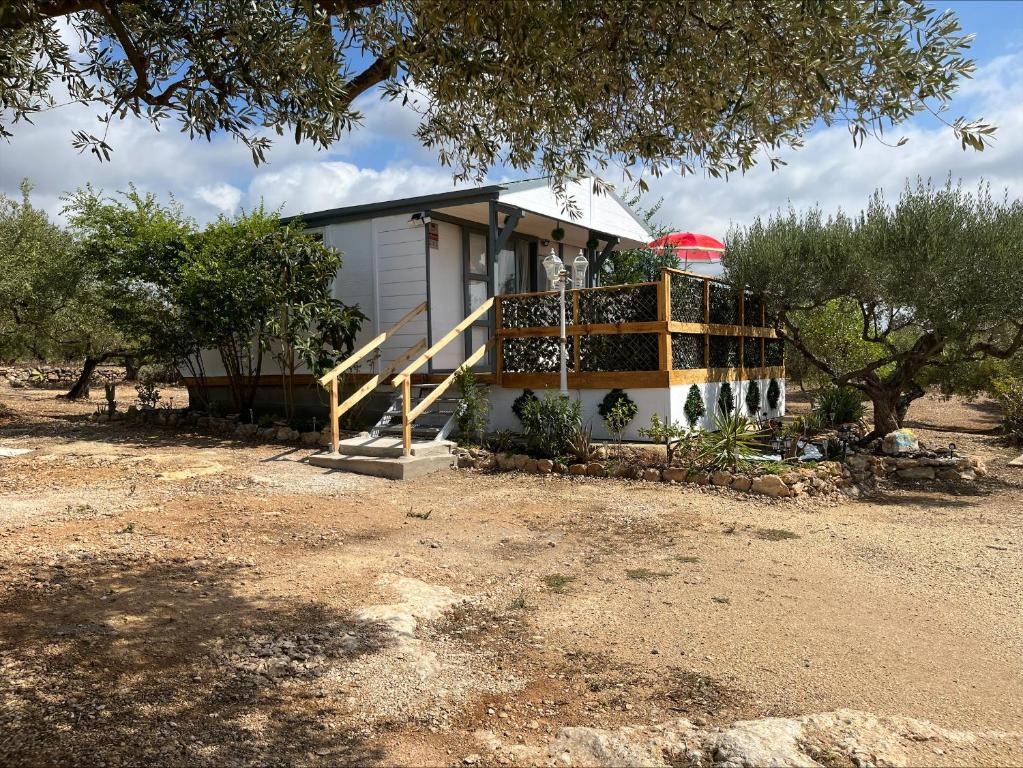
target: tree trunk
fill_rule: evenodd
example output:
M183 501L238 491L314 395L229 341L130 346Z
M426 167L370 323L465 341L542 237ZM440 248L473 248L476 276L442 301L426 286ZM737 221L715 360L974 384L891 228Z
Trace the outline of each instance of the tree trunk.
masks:
M899 412L900 391L896 388L891 390L875 390L870 393L874 413L873 417L874 429L866 438L871 439L883 436L900 428L901 424Z
M79 377L71 388L64 396L66 398L70 400L76 400L84 397L88 398L90 394L90 383L91 377L95 369L104 358L103 356L94 357L92 356L87 356L83 365L83 368Z
M138 363L135 357L131 356L127 356L124 358L125 378L129 381L135 381L138 379L139 367Z

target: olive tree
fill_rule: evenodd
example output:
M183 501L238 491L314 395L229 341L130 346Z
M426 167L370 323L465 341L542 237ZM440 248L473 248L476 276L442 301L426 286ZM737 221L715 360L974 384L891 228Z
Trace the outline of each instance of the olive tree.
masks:
M729 234L723 260L729 280L764 294L777 333L837 385L847 385L862 391L874 404L874 436L898 428L910 395L922 393L919 379L953 359L960 362L1010 358L1023 351L1023 202L994 199L985 185L971 194L949 183L940 188L919 180L891 204L878 191L863 213L854 218L840 213L826 218L818 208L801 214L791 210ZM833 311L837 303L856 313L859 339L855 345L835 345L832 338L814 325L823 311Z
M361 121L355 99L371 90L420 113L417 138L461 179L482 178L494 164L552 175L560 192L566 179L612 165L656 174L670 167L686 172L699 168L715 175L748 169L762 156L777 165L779 149L797 145L817 121L848 124L855 142L882 133L924 109L941 115L958 82L975 68L966 54L970 43L953 12L930 8L923 0L829 1L792 0L653 2L646 0L524 0L467 4L464 0L308 0L257 2L222 0L14 0L0 4L0 135L7 135L58 101L93 106L103 127L130 114L159 126L173 119L193 138L225 133L248 145L256 162L263 160L273 132L327 147ZM960 117L946 121L964 145L981 149L992 127ZM85 127L73 131L73 144L105 158L110 151L104 127L95 134Z

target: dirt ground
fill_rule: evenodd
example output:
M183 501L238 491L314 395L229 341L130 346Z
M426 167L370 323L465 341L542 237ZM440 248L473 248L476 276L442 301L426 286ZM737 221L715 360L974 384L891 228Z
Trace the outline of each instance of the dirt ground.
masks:
M809 715L844 708L925 719L951 729L1023 731L1023 469L1005 466L1017 453L998 441L992 404L923 399L910 410L910 424L931 447L953 443L986 461L990 472L973 488L944 493L904 487L861 500L771 501L716 489L603 479L450 472L404 483L327 472L301 462L308 452L87 421L95 405L60 402L48 391L0 389L0 447L33 449L0 462L0 765L443 765L515 762L513 746L541 748L565 726L648 727L683 718L707 729L750 718ZM927 752L934 764L1023 764L1019 741L979 743L962 753Z

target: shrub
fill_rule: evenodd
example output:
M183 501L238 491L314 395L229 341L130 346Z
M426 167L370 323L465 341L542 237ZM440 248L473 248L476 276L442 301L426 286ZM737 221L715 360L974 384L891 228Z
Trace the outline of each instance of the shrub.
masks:
M717 401L718 409L720 413L725 415L733 413L735 409L734 396L730 382L723 382L720 387L718 394Z
M580 425L570 441L570 452L578 461L584 463L589 461L593 453L592 440L592 427L587 425Z
M769 383L766 394L767 403L769 408L772 412L776 411L779 405L781 392L779 382L774 378L772 378Z
M701 391L697 385L693 384L689 389L684 407L684 412L687 420L690 427L695 427L699 421L706 413L706 409Z
M633 412L633 418L638 408L625 391L619 388L616 388L609 391L603 398L598 406L598 414L606 421L612 410L621 403L625 404L627 410L631 408Z
M756 453L757 432L753 422L745 416L734 412L719 413L715 418L715 432L703 433L701 440L701 457L705 463L711 467L726 468L734 471L740 462L746 461Z
M145 408L155 408L161 399L160 391L152 381L136 383L135 388L140 405Z
M527 403L538 399L534 392L530 389L524 389L523 393L513 401L512 410L517 419L522 423L523 419L523 409Z
M998 378L992 384L992 389L1002 409L1002 428L1004 433L1015 442L1023 442L1023 380L1008 378Z
M622 451L621 447L624 431L636 416L638 412L638 407L622 389L612 389L603 399L598 407L598 411L602 418L608 432L617 445L617 454L620 458Z
M521 417L523 431L530 451L541 456L552 458L566 454L582 423L581 406L580 402L560 394L550 394L541 399L535 397L524 404Z
M745 397L745 402L747 410L750 416L758 416L760 411L761 393L759 382L753 379L749 384Z
M464 440L482 444L489 420L489 403L486 391L470 368L462 366L457 373L457 382L462 393L462 397L455 411L455 416L460 434Z
M662 421L658 413L652 413L650 419L650 426L646 428L641 428L637 431L641 436L646 437L656 444L664 444L666 451L666 460L667 466L671 466L681 442L689 433L683 426L676 422Z
M859 422L864 416L864 406L862 397L858 391L849 387L828 387L819 392L813 412L822 427L834 427L842 424Z

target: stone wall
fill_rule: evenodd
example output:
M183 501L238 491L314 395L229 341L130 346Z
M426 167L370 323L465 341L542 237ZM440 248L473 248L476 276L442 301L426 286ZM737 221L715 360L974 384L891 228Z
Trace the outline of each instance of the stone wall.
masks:
M856 481L873 483L879 480L917 482L972 482L987 473L985 465L977 459L966 456L940 456L933 452L923 451L908 455L891 456L882 454L858 453L852 454L845 461Z
M68 389L76 382L82 371L80 366L41 365L37 366L20 365L0 366L0 381L6 381L10 386L18 388ZM125 369L119 366L98 366L90 380L91 386L100 388L109 381L123 381L125 377Z

